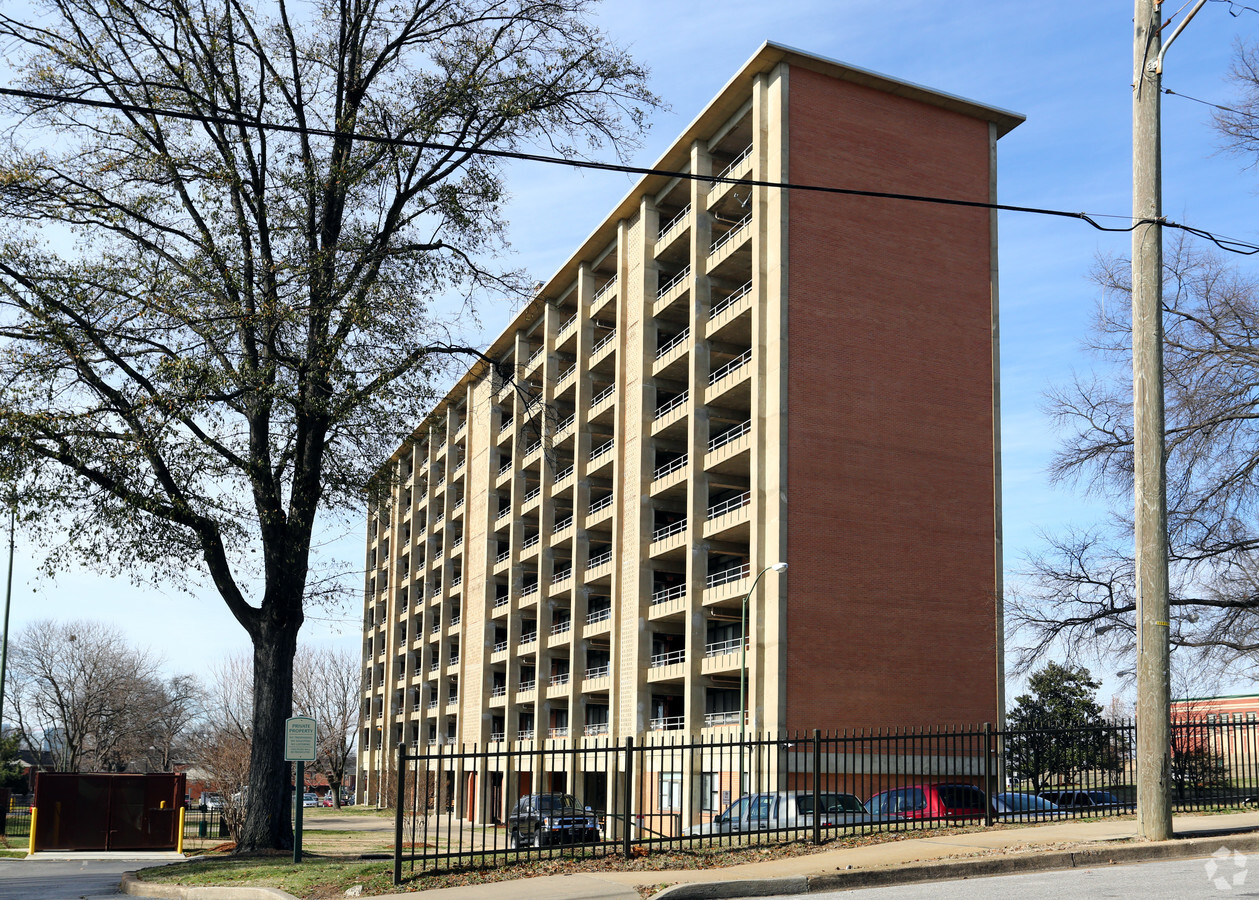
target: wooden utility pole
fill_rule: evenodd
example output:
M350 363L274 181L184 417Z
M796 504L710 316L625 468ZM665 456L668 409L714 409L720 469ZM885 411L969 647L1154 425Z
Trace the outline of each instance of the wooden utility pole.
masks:
M1136 753L1138 834L1146 840L1169 840L1172 836L1169 783L1170 771L1170 728L1169 615L1164 427L1160 111L1161 67L1160 0L1135 0L1133 102L1133 217L1140 223L1132 233L1132 306L1136 605L1137 627L1137 744Z

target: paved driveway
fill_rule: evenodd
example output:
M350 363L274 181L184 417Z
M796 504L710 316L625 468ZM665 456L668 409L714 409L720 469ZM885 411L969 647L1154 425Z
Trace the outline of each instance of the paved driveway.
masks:
M26 859L0 859L0 900L68 900L120 896L118 887L122 873L161 863L151 859Z

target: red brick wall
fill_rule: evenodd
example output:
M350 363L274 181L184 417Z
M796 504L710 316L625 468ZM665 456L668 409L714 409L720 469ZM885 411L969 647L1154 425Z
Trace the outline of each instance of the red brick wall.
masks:
M788 448L787 725L789 729L996 722L994 491L989 227L988 212L899 201L796 192L789 197ZM988 123L795 68L789 78L789 180L865 189L986 200L989 192Z

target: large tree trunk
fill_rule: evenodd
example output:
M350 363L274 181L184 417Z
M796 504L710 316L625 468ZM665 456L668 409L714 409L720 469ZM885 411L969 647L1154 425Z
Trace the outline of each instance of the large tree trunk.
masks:
M237 852L291 849L293 842L291 818L291 764L284 760L284 730L286 721L292 714L292 672L298 632L303 618L299 615L262 615L253 642L254 703L252 725L253 731L248 794L245 819L237 845Z

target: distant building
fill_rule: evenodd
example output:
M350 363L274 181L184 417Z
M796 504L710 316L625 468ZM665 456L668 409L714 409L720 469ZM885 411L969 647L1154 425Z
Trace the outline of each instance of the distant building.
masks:
M486 351L513 374L506 380L483 364L473 367L380 471L387 495L369 510L364 625L364 686L359 753L359 798L376 800L398 745L553 743L556 747L663 731L730 737L746 718L740 706L742 604L759 572L783 560L790 570L764 576L750 602L746 723L749 731L998 722L1003 685L996 212L987 209L768 187L765 182L834 186L988 203L996 200L996 143L1021 116L767 43L683 132L655 167L705 176L695 180L654 174L641 180ZM504 802L544 785L601 797L607 772L481 773Z

